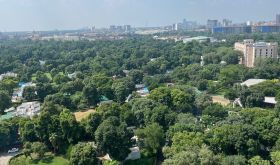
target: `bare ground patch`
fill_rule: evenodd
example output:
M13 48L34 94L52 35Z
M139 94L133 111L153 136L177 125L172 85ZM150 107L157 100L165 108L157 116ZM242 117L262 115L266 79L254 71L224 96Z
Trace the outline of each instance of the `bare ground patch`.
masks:
M77 112L74 113L75 117L77 121L81 121L83 119L87 117L92 113L95 113L97 111L93 109L89 109L89 110Z
M227 99L223 97L225 96L215 95L217 96L212 96L212 99L214 103L219 103L224 106L228 105L229 103L230 105L230 101Z

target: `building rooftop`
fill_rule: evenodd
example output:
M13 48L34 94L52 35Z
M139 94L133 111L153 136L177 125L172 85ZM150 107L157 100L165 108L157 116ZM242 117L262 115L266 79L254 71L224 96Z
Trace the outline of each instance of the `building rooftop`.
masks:
M270 104L276 104L277 102L275 98L276 97L265 97L265 98L264 102Z
M255 85L256 85L265 81L267 80L265 79L249 79L244 82L240 84L242 85L246 85L248 87Z
M257 42L253 44L253 46L258 47L263 47L276 45L276 43L260 42Z
M17 107L15 114L15 116L28 117L32 117L39 114L40 112L40 103L38 102L25 102L27 103L22 103L21 105Z

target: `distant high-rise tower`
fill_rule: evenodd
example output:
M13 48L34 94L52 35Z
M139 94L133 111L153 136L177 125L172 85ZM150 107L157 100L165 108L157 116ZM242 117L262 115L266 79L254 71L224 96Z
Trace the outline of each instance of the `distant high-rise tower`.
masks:
M280 25L280 14L277 14L276 17L276 24L279 25Z
M223 27L226 27L231 25L232 23L232 21L228 19L223 19L222 24Z
M207 20L207 27L209 28L213 28L218 26L218 20Z
M124 25L124 28L125 32L130 32L131 30L131 25Z

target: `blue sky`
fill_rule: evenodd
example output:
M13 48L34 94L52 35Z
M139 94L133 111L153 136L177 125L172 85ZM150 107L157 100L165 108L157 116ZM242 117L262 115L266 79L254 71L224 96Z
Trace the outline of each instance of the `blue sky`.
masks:
M219 19L228 18L236 22L244 22L248 20L256 21L263 20L275 20L275 13L280 13L280 0L0 0L0 31L44 30L65 29L75 29L89 26L106 27L112 24L120 25L127 24L134 26L154 26L171 24L180 21L184 18L188 20L195 20L201 23L205 23L207 19Z

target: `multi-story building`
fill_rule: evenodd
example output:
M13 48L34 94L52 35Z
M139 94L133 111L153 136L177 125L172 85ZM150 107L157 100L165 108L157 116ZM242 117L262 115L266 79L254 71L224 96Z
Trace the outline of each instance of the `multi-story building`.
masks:
M183 27L182 23L176 23L172 25L172 30L177 31L184 29L183 28Z
M219 33L228 34L233 34L248 33L252 33L252 27L250 26L229 26L225 27L216 27L212 28L212 33L215 34Z
M124 31L126 32L130 32L131 30L131 25L124 25Z
M276 25L280 25L280 14L277 14L276 17Z
M252 32L255 33L279 33L280 31L280 24L278 25L264 25L256 26L252 26Z
M222 25L223 27L227 27L232 25L232 21L228 19L223 19L222 21Z
M243 42L239 42L235 43L235 50L238 50L242 52L243 53L243 57L240 60L240 64L243 64L248 67L254 67L257 59L268 58L278 59L278 44L276 43L272 43L260 42L254 43L254 41L250 39L251 40L244 40Z
M214 28L218 26L219 24L218 20L207 20L207 27L211 29L212 28Z
M185 18L182 22L176 23L172 25L172 30L176 31L181 30L192 30L196 28L197 28L197 23L193 21L187 21Z

